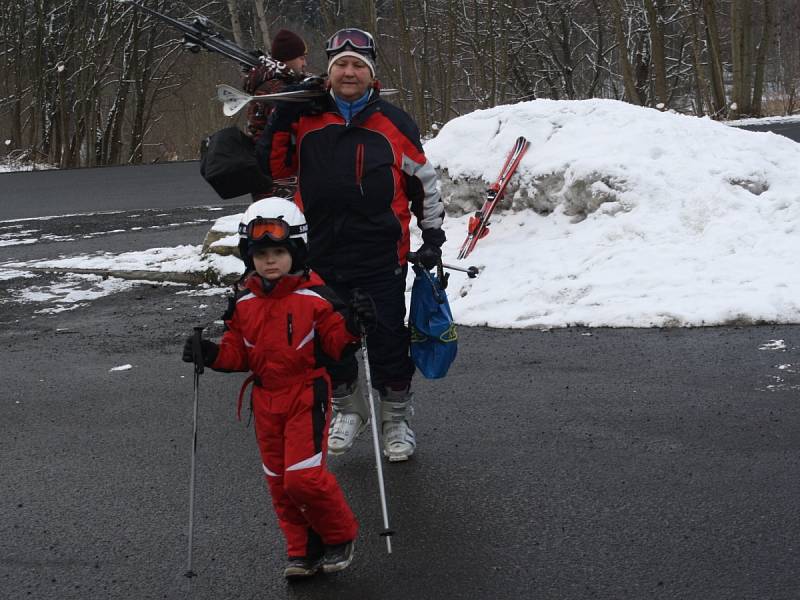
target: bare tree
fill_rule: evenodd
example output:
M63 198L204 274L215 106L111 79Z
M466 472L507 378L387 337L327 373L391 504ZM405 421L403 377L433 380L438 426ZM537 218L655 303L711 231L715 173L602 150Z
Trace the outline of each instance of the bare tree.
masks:
M617 50L624 87L626 96L629 102L639 105L643 104L633 67L628 54L628 44L629 40L626 34L624 24L624 16L622 0L610 0L613 15L614 29L617 45Z
M721 42L717 20L716 0L702 0L709 57L710 78L712 83L714 117L723 117L727 115L727 105L726 94L723 79L723 64Z
M668 104L664 31L664 0L643 0L647 18L650 36L650 42L652 61L652 67L654 75L654 83L655 101L665 106Z
M348 25L370 29L378 43L378 76L384 84L402 91L392 100L412 113L422 130L474 109L537 98L572 99L599 97L622 99L641 105L659 105L720 118L728 117L729 99L737 106L730 116L765 114L775 107L790 112L796 111L800 64L800 7L795 0L326 0L317 2L281 0L148 0L148 5L178 18L209 17L215 28L244 47L269 47L272 28L285 27L300 32L309 44L311 66L318 60L324 72L323 42L332 31ZM110 0L6 0L0 4L0 125L10 141L0 140L0 152L21 151L66 167L154 160L164 148L173 148L181 157L196 157L198 139L226 123L212 97L215 82L239 83L238 67L216 56L182 53L179 33L124 4ZM780 100L767 105L765 97Z
M762 100L764 89L768 51L773 32L775 26L773 18L773 5L772 0L763 0L763 19L762 32L757 51L755 63L755 72L753 86L751 109L752 114L756 116L762 116Z

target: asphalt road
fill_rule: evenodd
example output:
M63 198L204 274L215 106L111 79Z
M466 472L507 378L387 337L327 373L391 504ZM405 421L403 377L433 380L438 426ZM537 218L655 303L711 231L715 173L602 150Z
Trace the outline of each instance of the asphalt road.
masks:
M53 170L7 173L0 173L0 219L14 219L73 213L153 208L165 209L208 204L217 205L231 201L221 201L214 191L199 175L199 161L89 169Z
M191 368L179 360L182 341L195 324L211 324L210 336L218 335L223 299L183 287L144 284L69 311L47 313L48 302L15 302L16 289L61 281L44 275L36 280L0 279L0 340L4 359L0 377L0 599L147 599L151 598L430 599L797 599L800 564L800 482L800 328L791 326L650 330L573 328L549 331L460 328L459 356L446 379L416 383L418 454L407 464L385 464L389 511L396 533L392 556L385 552L371 441L366 434L351 452L330 462L362 524L354 566L339 574L289 586L281 577L283 546L266 493L252 429L234 419L241 375L207 372L201 376L194 561L197 578L185 579L193 389ZM240 207L203 198L194 209L190 196L167 208L123 169L82 170L58 198L40 199L54 175L42 172L27 177L28 206L2 203L3 219L77 212L84 190L114 189L117 214L27 221L37 244L0 246L0 261L93 251L199 242L208 226L209 203L231 213ZM183 190L195 185L184 165L151 167L146 187ZM65 231L101 232L66 242ZM143 231L125 224L135 221L159 226ZM773 340L784 340L785 349L760 349Z
M759 131L763 132L768 131L782 135L796 142L800 142L800 123L776 123L764 125L750 125L739 127L749 131Z

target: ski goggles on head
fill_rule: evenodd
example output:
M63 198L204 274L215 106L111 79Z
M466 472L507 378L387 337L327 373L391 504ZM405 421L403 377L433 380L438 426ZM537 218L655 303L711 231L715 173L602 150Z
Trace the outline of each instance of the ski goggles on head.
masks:
M329 57L341 51L345 50L348 46L352 49L358 52L366 52L375 58L376 48L372 35L365 31L353 28L346 28L338 31L331 36L326 43L326 53Z
M306 233L308 228L306 223L295 226L290 226L283 218L267 218L259 217L249 222L246 226L245 231L247 238L252 242L264 241L268 239L277 242L281 242L293 237Z

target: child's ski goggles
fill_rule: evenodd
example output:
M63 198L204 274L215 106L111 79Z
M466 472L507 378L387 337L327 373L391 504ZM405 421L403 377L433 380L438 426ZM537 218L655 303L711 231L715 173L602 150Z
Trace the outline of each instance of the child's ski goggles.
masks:
M376 49L374 39L369 33L359 29L349 28L338 31L329 38L326 44L326 52L329 57L343 50L348 46L354 50L360 52L367 52L374 58L376 53Z
M247 224L245 231L247 237L252 243L269 239L275 242L279 242L307 233L308 227L306 223L295 226L290 226L283 218L268 218L258 217Z

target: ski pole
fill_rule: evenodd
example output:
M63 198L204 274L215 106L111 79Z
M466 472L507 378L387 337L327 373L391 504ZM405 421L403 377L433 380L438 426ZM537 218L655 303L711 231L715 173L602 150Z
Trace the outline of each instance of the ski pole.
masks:
M472 266L465 268L445 263L442 263L442 267L451 270L463 272L467 274L469 278L475 278L479 274L479 270L476 266ZM408 252L407 255L407 260L414 264L418 264L416 252Z
M184 575L190 578L196 575L192 569L193 526L194 516L194 503L195 481L198 420L199 390L199 376L204 372L204 368L201 345L203 327L194 327L194 333L192 347L192 352L194 364L194 396L193 419L193 434L191 452L190 488L189 505L188 551L187 569Z
M378 439L378 434L372 387L371 373L369 361L366 332L362 324L361 338L365 378L368 391L370 416L372 432L373 443L375 455L384 529L380 535L386 538L387 553L392 554L391 537L395 532L389 528L389 522L381 459L379 444Z

